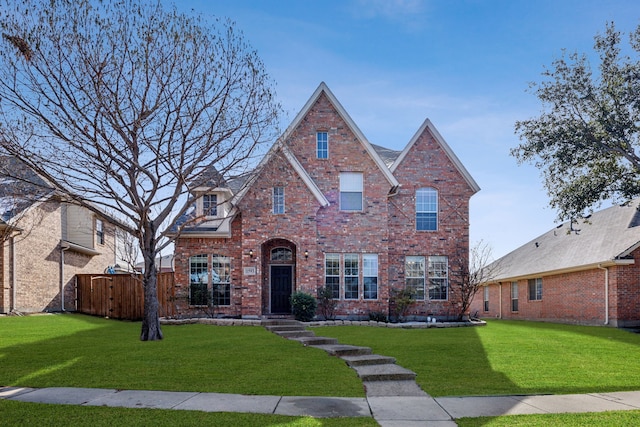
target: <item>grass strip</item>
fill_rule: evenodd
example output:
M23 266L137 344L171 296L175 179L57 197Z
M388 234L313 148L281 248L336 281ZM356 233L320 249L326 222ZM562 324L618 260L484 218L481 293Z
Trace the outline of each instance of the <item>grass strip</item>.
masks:
M558 426L569 427L600 426L598 427L634 427L640 425L640 411L636 410L629 411L617 411L594 413L576 413L521 415L494 417L462 418L455 420L459 427L554 427Z
M207 425L218 426L253 427L267 426L272 427L348 427L352 426L373 427L378 425L373 418L360 417L356 418L323 418L299 417L265 414L230 413L226 412L217 413L196 411L137 408L94 407L82 406L42 404L0 400L0 410L3 426L33 426L37 425L56 426L87 426L89 420L92 427L109 427L121 425L125 425L129 427L146 426L162 427Z

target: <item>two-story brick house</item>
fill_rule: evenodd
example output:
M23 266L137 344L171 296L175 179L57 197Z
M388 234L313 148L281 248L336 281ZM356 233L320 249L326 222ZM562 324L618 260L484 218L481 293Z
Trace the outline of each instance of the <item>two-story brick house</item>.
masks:
M410 314L418 316L450 317L456 310L458 299L450 284L454 279L449 259L456 253L468 253L469 227L469 200L479 187L432 124L427 119L402 152L371 145L326 85L322 82L291 124L249 176L227 182L215 175L194 190L195 208L191 215L200 220L186 226L175 242L176 307L181 316L199 315L207 293L215 299L220 314L253 318L290 312L289 296L298 289L315 295L319 287L330 286L337 303L337 316L345 318L366 318L370 312L388 313L390 290L412 286L417 290L418 299Z
M118 264L126 266L125 234L114 219L108 216L67 201L63 196L23 163L12 157L1 156L0 164L0 313L55 311L76 311L74 275L82 273L101 273L110 266Z

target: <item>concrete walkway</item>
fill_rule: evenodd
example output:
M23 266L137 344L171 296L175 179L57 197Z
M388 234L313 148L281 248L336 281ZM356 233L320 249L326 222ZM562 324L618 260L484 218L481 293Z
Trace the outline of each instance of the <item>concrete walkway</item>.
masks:
M640 391L574 395L497 396L485 397L449 397L433 398L428 396L416 397L398 396L355 398L273 396L246 395L211 393L79 388L38 388L0 387L0 399L39 403L138 408L193 410L209 412L233 412L275 414L295 416L311 416L319 418L338 417L372 417L383 427L456 426L455 419L465 417L493 416L527 414L599 412L606 411L640 409Z

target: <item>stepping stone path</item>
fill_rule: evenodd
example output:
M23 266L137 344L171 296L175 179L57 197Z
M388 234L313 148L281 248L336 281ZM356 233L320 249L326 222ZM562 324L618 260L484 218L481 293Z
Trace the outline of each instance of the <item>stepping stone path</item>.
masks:
M313 331L308 331L302 322L286 319L271 319L262 321L262 325L268 330L282 337L300 342L301 344L325 350L328 354L341 358L352 368L356 371L363 383L367 397L400 396L409 396L424 397L429 396L414 382L417 374L396 364L395 358L381 355L373 354L372 348L341 344L335 338L317 337Z

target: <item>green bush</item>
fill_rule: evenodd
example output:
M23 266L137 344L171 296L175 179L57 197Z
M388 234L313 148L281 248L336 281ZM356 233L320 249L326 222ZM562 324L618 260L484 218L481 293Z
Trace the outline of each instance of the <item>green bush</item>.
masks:
M296 320L306 322L311 321L314 317L316 312L317 306L317 302L315 298L311 295L307 293L301 291L297 291L292 294L290 299L292 307L292 310Z
M327 286L323 286L318 288L318 310L321 316L326 320L335 320L335 312L337 304L337 300L334 297L333 292L331 288Z
M369 312L369 320L372 321L382 322L386 323L388 321L387 316L386 314L380 311L373 311Z

